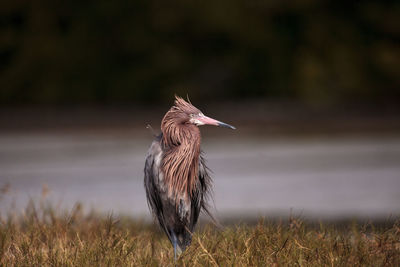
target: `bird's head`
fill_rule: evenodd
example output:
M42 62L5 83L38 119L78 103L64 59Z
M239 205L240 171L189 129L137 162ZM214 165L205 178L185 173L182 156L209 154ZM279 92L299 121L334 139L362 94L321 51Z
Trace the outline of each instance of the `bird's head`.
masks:
M169 120L173 122L178 125L194 125L198 126L205 125L211 125L224 127L232 129L236 129L235 127L217 120L211 118L206 116L197 108L190 103L186 101L181 97L175 96L175 102L173 107L168 111L163 120L163 124Z

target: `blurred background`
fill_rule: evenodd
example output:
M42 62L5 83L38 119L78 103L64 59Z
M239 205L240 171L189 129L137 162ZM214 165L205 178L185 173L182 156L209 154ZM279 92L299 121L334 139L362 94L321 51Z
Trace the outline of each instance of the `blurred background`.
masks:
M287 1L220 1L209 4L193 1L170 1L166 4L155 1L64 1L36 0L32 1L4 1L0 6L0 213L22 212L30 199L46 198L57 208L70 209L79 201L87 209L124 214L141 218L149 218L143 185L143 169L147 150L153 138L145 125L150 124L158 133L161 119L172 104L175 94L186 97L207 115L236 126L237 131L208 127L202 128L204 150L214 177L214 188L217 217L244 220L261 216L288 216L291 212L311 219L357 217L377 219L400 214L400 3L396 1L328 1L307 0Z

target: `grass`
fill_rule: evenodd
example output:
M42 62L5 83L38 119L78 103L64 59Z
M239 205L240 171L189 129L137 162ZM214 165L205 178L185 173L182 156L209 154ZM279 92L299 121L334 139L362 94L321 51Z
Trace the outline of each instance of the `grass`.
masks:
M177 266L350 266L354 265L375 266L400 266L400 225L399 221L375 226L370 223L359 224L353 221L339 224L329 223L308 223L297 218L291 218L287 222L271 221L262 218L256 224L250 225L243 224L227 226L219 230L209 225L205 225L194 234L192 245L178 258ZM58 214L53 208L43 207L38 209L31 203L23 216L17 218L10 216L0 219L0 266L174 266L172 247L166 237L152 224L148 224L130 218L110 216L102 216L92 213L84 215L79 204L70 213Z

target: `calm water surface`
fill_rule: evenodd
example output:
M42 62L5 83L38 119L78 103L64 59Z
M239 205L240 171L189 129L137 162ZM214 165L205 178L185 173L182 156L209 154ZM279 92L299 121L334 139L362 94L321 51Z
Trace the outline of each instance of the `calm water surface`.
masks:
M265 138L246 136L224 138L211 136L203 139L203 146L209 166L213 171L215 201L218 217L230 216L247 218L262 215L278 215L287 216L291 212L305 216L321 218L346 216L383 217L400 214L400 137L343 137ZM28 133L24 134L0 134L0 188L9 185L9 191L0 197L0 212L4 213L8 210L19 212L23 210L30 198L39 199L44 185L49 188L48 200L55 206L61 209L71 209L76 202L82 202L87 209L93 208L101 212L110 212L148 218L148 212L143 185L143 170L146 152L151 140L148 134L129 135L74 133L65 134L55 133Z

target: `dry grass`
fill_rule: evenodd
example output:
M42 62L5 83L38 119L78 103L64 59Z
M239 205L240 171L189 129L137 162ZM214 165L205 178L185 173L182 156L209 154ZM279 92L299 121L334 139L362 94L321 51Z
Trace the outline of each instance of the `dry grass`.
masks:
M286 223L274 222L261 219L257 224L250 226L245 224L229 226L220 231L207 225L195 233L191 247L182 254L177 263L178 266L345 266L359 265L372 266L398 266L400 262L400 224L395 222L388 226L375 227L371 224L344 223L339 226L335 224L311 224L293 218ZM38 211L30 204L24 217L0 219L0 266L174 266L172 247L163 234L151 225L139 222L129 218L104 217L92 214L83 216L79 204L72 212L62 215L49 208L44 208Z

